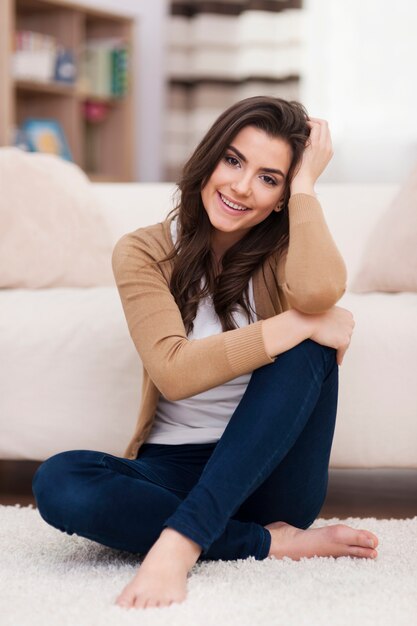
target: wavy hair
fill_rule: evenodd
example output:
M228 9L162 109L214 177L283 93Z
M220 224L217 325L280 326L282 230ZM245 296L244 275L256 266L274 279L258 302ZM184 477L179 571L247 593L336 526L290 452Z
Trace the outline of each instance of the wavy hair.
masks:
M216 312L221 322L223 331L231 330L237 327L233 315L240 305L246 315L249 323L255 319L250 310L248 291L248 283L255 270L272 254L286 252L289 241L289 227L288 204L290 196L290 184L295 175L311 130L306 122L309 118L305 107L299 102L264 96L255 96L237 102L222 113L207 132L183 168L182 175L177 185L179 200L167 217L177 217L177 240L172 253L158 262L173 261L170 289L180 310L187 334L193 330L194 322L200 300L210 295ZM252 126L263 131L270 137L285 140L291 148L292 159L284 187L282 211L273 211L267 218L255 226L239 241L228 249L222 257L222 271L216 275L215 262L210 243L212 227L201 199L201 191L236 135L246 126Z

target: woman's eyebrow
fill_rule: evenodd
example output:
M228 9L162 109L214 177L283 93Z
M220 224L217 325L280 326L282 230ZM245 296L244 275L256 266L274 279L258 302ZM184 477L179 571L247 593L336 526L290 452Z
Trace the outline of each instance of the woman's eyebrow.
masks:
M232 150L242 161L246 163L247 161L246 157L235 147L232 145L228 145L228 149ZM263 167L259 168L263 171L270 173L274 173L280 175L284 178L285 178L285 176L281 170L277 169Z

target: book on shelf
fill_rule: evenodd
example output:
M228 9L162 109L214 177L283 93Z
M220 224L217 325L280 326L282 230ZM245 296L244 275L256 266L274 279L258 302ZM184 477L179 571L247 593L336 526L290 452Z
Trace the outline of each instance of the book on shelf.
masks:
M114 38L108 38L89 40L85 43L81 51L80 58L80 74L78 80L78 89L82 92L89 96L108 97L123 97L128 92L129 52L128 44L121 38L116 37Z
M12 74L15 79L35 80L45 82L51 81L54 75L55 63L57 48L57 42L55 37L27 30L15 32L14 45L14 50L12 62Z
M44 82L48 82L57 81L72 84L75 80L75 63L73 51L65 48L59 44L57 40L54 36L27 30L20 30L15 32L14 43L14 50L12 64L12 71L13 77L17 80L28 80Z
M87 96L110 98L117 98L125 96L128 90L129 59L130 54L127 42L122 37L104 38L87 40L78 52L78 69L75 59L74 51L67 49L60 45L55 36L25 30L15 32L12 72L15 79L30 80L48 83L54 81L73 84L76 80L78 90Z

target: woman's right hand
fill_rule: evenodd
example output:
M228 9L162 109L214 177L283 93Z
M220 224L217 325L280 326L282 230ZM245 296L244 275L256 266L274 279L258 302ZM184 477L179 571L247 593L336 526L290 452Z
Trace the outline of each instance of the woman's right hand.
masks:
M337 349L337 364L341 365L346 351L350 344L351 338L355 324L352 313L348 310L334 305L331 309L321 314L309 315L313 330L309 338L321 344Z

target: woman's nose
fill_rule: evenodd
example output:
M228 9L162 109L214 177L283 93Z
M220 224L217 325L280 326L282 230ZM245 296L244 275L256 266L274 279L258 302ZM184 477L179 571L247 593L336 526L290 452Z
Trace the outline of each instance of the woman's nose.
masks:
M238 194L242 196L246 196L250 195L251 191L251 187L249 178L247 177L243 177L237 180L236 180L231 183L231 190Z

